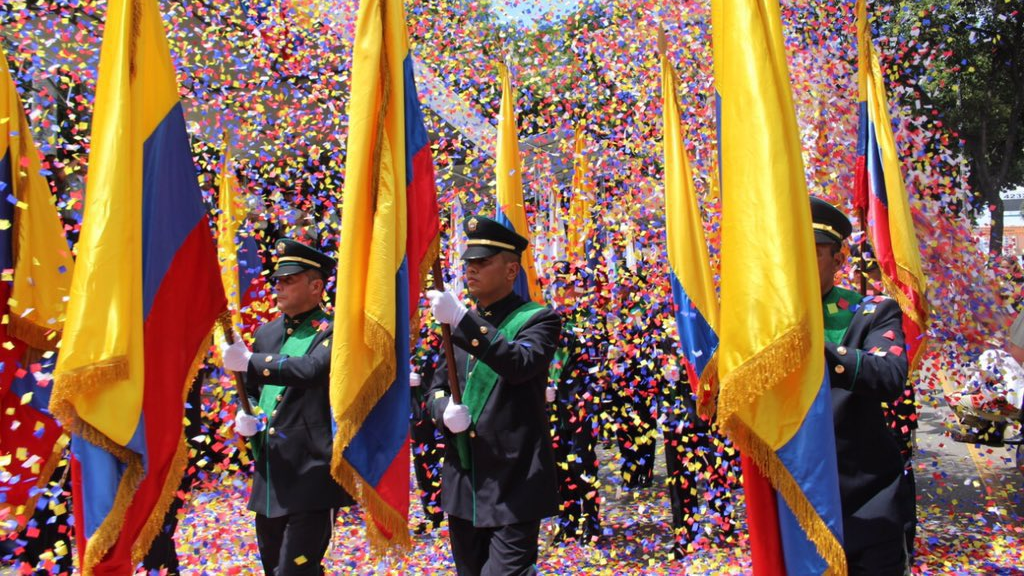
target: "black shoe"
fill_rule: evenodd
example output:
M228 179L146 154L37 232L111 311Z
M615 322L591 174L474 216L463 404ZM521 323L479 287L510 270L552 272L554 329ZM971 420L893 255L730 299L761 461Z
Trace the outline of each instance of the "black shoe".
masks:
M989 421L966 413L961 419L956 429L950 431L950 438L957 442L983 445L991 447L1000 447L1004 446L1003 435L1007 423Z

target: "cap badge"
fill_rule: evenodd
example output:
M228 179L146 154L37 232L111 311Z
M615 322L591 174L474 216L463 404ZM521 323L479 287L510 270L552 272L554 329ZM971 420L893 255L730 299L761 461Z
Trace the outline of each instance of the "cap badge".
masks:
M467 228L469 232L475 232L477 229L478 225L478 221L476 218L472 218L468 221L467 226Z
M286 244L282 242L277 244L277 250L279 254L284 254L286 249Z

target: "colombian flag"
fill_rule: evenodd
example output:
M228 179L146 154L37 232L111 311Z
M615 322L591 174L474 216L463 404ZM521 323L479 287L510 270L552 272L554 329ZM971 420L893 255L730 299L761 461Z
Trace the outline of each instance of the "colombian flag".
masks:
M820 290L808 198L777 0L712 0L714 70L718 95L722 189L721 297L735 321L720 324L718 362L720 385L717 419L742 452L755 574L794 574L847 573L841 542L841 514L829 385L824 363L824 333Z
M715 328L718 324L719 308L700 209L682 134L674 70L663 48L661 58L664 137L665 195L667 250L671 270L670 279L676 310L677 327L681 346L686 358L686 367L690 384L698 399L698 409L702 415L711 416L716 391L714 381L717 371L714 359L719 342Z
M859 92L859 123L854 198L854 206L860 214L866 214L866 229L881 271L886 292L898 302L903 312L903 324L911 372L916 368L926 346L926 333L929 311L925 295L926 283L907 192L904 185L894 138L885 88L877 56L874 54L865 1L859 0L857 5L858 78Z
M515 108L516 97L511 87L508 68L500 62L498 66L502 95L499 116L496 159L496 220L530 241L531 236L526 216L523 191L522 173ZM532 245L524 251L522 258L522 268L514 287L516 293L525 299L543 303L543 297L538 280L534 262Z
M47 409L51 387L48 379L37 380L36 374L51 373L53 356L64 323L66 299L70 292L73 261L51 191L41 172L40 159L4 54L0 50L0 318L0 422L0 468L7 472L0 481L0 518L13 518L19 530L32 515L39 489L46 485L67 442L67 437Z
M131 574L155 537L182 476L187 457L183 434L184 395L208 346L212 326L227 309L214 244L198 184L162 19L156 0L112 0L108 6L99 70L84 216L61 353L57 365L51 409L72 433L72 483L80 564L84 574Z
M410 545L407 523L409 500L409 357L411 346L410 321L417 306L424 275L438 255L439 218L430 150L417 94L402 0L363 0L358 11L353 58L342 232L338 255L339 273L348 280L339 283L332 355L331 404L337 424L332 465L333 476L366 510L368 538L373 549L407 549Z
M569 207L568 245L567 250L569 257L576 262L582 262L587 260L587 241L593 226L591 219L591 214L593 203L593 184L589 174L590 170L589 161L586 155L586 131L582 125L576 128L574 140L574 167L572 183L572 195Z
M240 248L236 242L240 224L245 219L245 207L239 203L236 191L237 181L234 175L230 151L226 143L218 189L217 250L223 287L228 300L228 308L231 314L231 324L235 330L242 331L241 307L242 295L238 253Z

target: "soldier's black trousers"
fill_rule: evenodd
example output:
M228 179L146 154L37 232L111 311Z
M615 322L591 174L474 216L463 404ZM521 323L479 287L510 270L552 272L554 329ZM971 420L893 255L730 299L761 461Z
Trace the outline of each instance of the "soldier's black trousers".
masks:
M276 518L269 518L260 514L256 514L256 532L262 565L267 576L319 576L324 574L321 563L329 543L336 514L334 509L296 513Z
M452 550L458 576L525 576L537 573L536 566L538 555L539 520L492 528L482 528L474 527L472 522L449 515L449 528Z

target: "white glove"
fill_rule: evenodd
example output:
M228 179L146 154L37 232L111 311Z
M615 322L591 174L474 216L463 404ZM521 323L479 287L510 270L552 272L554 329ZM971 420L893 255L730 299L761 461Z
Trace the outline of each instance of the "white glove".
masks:
M547 402L551 403L556 400L556 388L550 386L545 388L545 397Z
M236 433L247 438L256 434L258 427L258 418L241 411L239 411L236 415L234 428Z
M450 398L444 412L443 417L444 423L452 433L459 433L463 432L469 428L471 421L471 417L467 406L460 404L455 404Z
M434 290L428 290L427 296L431 304L431 310L434 316L437 321L452 326L457 326L467 312L466 306L452 293L448 291L442 292Z
M409 374L409 383L410 387L419 387L421 384L421 376L416 372L414 371Z
M248 364L252 353L248 348L243 339L236 333L234 343L227 345L222 345L221 349L224 368L235 372L246 372L248 369Z

